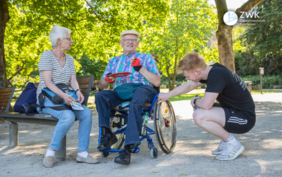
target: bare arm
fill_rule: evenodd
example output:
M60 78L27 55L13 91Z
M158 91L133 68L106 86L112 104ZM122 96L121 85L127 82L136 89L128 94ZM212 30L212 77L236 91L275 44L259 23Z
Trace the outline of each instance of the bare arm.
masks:
M160 76L157 75L148 71L146 68L142 67L139 71L149 82L150 83L154 85L155 87L159 87L160 86L160 82L161 82Z
M199 108L207 110L211 109L215 101L218 96L218 93L210 92L206 92L203 98L202 99L198 99L196 100L196 104ZM191 99L191 104L194 108L195 104L194 106L194 101L195 97Z
M192 82L194 81L190 81L186 83L185 83L171 91L167 93L160 93L158 97L158 103L160 103L167 100L172 97L186 93L187 93L200 86L205 85L199 82L197 83Z
M71 75L70 81L70 85L73 89L73 90L77 91L75 90L79 89L79 84L78 84L75 73L74 75ZM76 92L76 93L78 100L80 103L83 103L84 99L84 97L80 90L79 90Z
M99 85L98 87L102 90L103 90L107 87L108 87L109 84L104 78L100 80Z
M74 89L72 90L76 90L79 89L79 85L76 78L76 75L71 75L70 82L70 86Z

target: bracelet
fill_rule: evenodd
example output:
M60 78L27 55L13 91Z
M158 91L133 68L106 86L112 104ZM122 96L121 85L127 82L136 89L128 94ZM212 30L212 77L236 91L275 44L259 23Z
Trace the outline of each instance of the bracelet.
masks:
M74 92L77 93L77 91L80 91L80 89L78 89Z

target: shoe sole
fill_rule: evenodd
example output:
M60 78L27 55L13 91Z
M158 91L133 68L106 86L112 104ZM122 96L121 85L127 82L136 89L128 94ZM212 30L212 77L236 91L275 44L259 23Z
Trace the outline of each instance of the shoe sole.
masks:
M130 163L131 162L127 163L126 163L114 161L116 163L124 165L129 165Z
M107 146L103 148L99 148L98 146L98 150L101 151L108 149L110 149L112 145L115 145L113 144L117 143L118 139L113 140L108 146Z
M241 147L238 151L233 158L229 158L221 159L215 158L218 160L223 160L221 161L228 160L233 160L237 158L244 150L244 146L241 146Z
M89 163L81 161L77 161L77 163L84 163L91 164L95 164L99 163L99 161L94 163Z
M218 152L213 152L212 150L212 155L219 155L223 152L222 151Z

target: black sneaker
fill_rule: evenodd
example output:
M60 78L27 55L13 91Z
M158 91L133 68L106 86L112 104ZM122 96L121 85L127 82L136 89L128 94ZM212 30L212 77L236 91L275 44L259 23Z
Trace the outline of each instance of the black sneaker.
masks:
M98 146L98 150L101 151L102 151L106 149L110 149L110 147L118 141L116 136L115 134L111 135L109 134L107 134L102 137L101 138L100 144Z
M128 165L130 164L131 154L130 152L125 149L124 149L118 154L120 155L116 157L114 161L116 163L122 164L124 165Z

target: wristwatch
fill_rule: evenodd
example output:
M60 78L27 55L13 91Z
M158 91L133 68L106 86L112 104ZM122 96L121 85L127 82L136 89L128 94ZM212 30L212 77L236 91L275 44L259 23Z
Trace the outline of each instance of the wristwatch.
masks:
M196 107L197 105L196 104L196 100L201 98L198 98L200 97L196 98L195 98L193 102Z
M77 91L80 91L80 89L76 89L78 90L75 90L75 93L77 93Z

